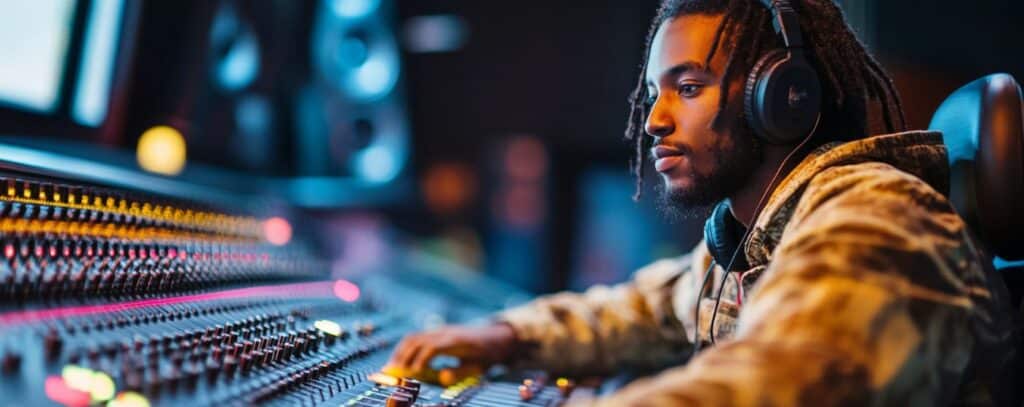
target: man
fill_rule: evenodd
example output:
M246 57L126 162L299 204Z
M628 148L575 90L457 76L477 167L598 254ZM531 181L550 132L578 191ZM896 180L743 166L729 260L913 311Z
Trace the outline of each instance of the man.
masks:
M414 373L423 371L436 354L455 355L468 364L508 363L579 375L605 374L629 366L653 367L692 356L685 364L632 384L596 404L611 406L640 405L885 405L1002 404L1010 397L999 384L1012 377L1008 369L1016 339L1005 288L979 251L944 195L949 171L940 134L903 131L902 107L887 75L857 40L832 0L794 1L808 59L821 80L821 115L811 135L787 144L766 143L756 136L744 112L746 77L764 55L783 46L772 28L771 10L756 0L670 0L663 4L652 26L644 68L634 95L627 136L636 143L638 184L642 175L646 145L650 145L667 199L683 209L722 203L711 217L734 235L745 236L736 252L712 257L704 241L683 258L662 260L638 271L632 281L616 286L547 296L499 315L485 327L452 327L408 337L397 347L389 366Z

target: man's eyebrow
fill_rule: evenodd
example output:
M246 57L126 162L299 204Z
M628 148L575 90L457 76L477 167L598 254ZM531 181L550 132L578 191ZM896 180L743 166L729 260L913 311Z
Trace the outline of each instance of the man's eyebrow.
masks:
M695 61L687 61L673 66L661 74L660 78L673 78L691 71L706 71L702 63ZM648 86L654 86L653 82L649 80L645 80L645 84Z

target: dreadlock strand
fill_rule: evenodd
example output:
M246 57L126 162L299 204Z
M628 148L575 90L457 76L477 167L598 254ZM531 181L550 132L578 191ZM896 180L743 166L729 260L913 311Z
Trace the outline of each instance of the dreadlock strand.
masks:
M728 94L725 82L731 79L735 75L734 71L737 67L733 63L733 56L740 60L745 67L753 67L761 52L764 42L765 37L760 29L767 23L768 15L763 12L757 15L749 6L746 15L745 28L736 39L737 43L751 42L751 47L747 50L736 50L730 58L727 66L722 85L723 93ZM719 112L725 110L726 101L724 98L720 101ZM746 82L745 77L741 81Z
M633 200L639 200L640 198L643 185L643 173L644 161L642 153L642 137L637 137L634 141L634 146L635 154L634 158L630 160L631 171L636 178L635 190L633 196Z
M633 200L638 201L642 196L644 168L643 142L644 138L643 122L646 117L646 101L648 97L645 79L651 44L659 23L657 21L662 19L661 15L667 12L666 8L669 3L663 3L658 11L658 15L647 32L640 72L634 89L630 96L629 101L631 107L625 134L625 139L634 141L635 146L634 157L631 161L632 172L636 177L636 182Z
M626 139L634 142L635 146L636 155L632 158L630 163L631 171L636 177L635 191L633 197L634 200L639 200L641 195L642 187L644 160L642 152L643 135L639 134L641 126L640 121L643 120L644 110L644 105L647 91L643 83L643 73L630 97L631 107L625 135ZM641 72L646 72L646 61L642 67Z
M743 51L737 45L748 42L749 38L752 32L757 38L757 25L752 25L753 15L753 10L748 1L741 0L738 2L734 1L730 3L730 8L725 18L735 22L729 26L738 25L737 32L728 31L735 40L727 41L727 46L731 50L721 77L719 85L720 92L719 105L719 110L709 125L713 127L718 126L723 112L725 111L729 100L729 84L735 74L736 64L734 63L738 56L740 60L743 60ZM734 14L742 12L736 19L730 18L730 14Z
M843 106L846 95L832 67L827 65L822 65L823 69L822 70L834 94L834 103L840 108Z
M869 68L874 72L890 95L895 105L894 107L900 120L900 128L897 130L901 131L906 129L906 121L905 114L900 96L894 85L892 78L887 74L874 57L869 54L866 54L866 62Z
M730 13L726 12L724 17L717 27L712 44L710 50L705 59L704 66L709 67L711 62L717 51L720 46L721 41L725 30L729 24L729 19Z
M895 132L895 127L893 122L892 111L889 105L889 92L884 87L882 78L880 78L874 70L870 70L869 73L874 80L871 85L871 86L876 88L876 91L880 93L878 97L881 103L881 107L884 121L885 121L887 132Z
M718 103L719 109L709 124L712 128L717 127L728 100L728 81L732 74L733 66L733 61L736 54L736 43L733 41L726 41L728 47L731 51L729 54L718 85L720 95ZM734 6L735 2L732 2L723 19L723 25L733 19L736 11ZM706 67L710 70L711 62L711 58L707 59ZM747 31L741 25L739 28L741 35ZM741 23L744 22L741 16L736 22ZM730 32L731 36L735 36L735 33Z

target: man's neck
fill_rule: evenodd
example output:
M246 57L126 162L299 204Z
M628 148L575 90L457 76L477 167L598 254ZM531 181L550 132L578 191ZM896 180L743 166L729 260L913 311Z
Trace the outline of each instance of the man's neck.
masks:
M764 161L757 169L745 185L729 197L732 215L748 228L752 225L755 219L758 204L762 197L767 201L768 196L771 192L770 188L775 188L804 157L806 153L798 152L788 161L779 173L774 185L770 185L776 172L786 157L792 150L793 146L778 146L764 145ZM763 201L762 206L768 203Z

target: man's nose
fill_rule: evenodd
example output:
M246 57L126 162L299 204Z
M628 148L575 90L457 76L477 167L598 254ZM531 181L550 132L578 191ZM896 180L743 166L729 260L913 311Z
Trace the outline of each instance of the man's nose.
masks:
M663 138L671 134L674 130L674 123L670 115L663 108L659 108L657 102L649 114L645 123L645 131L648 135L657 139Z

